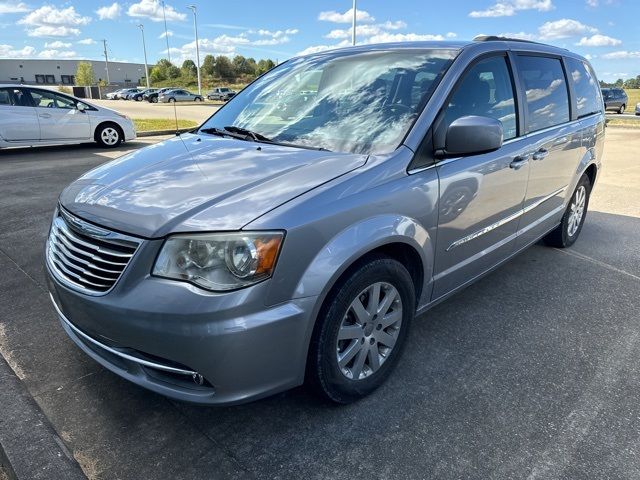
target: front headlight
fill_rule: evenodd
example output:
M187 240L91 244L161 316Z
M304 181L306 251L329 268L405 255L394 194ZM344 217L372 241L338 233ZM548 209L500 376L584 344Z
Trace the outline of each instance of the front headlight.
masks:
M283 232L240 232L238 233L204 234L188 234L172 236L166 240L155 263L152 274L156 276L187 281L205 289L216 291L226 291L248 286L270 277L273 271L283 239Z

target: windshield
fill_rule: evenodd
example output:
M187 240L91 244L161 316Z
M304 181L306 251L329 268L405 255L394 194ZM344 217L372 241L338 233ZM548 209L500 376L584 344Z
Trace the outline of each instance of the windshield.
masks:
M456 51L447 49L407 50L396 51L377 51L354 54L339 52L293 59L275 68L244 89L205 123L201 129L222 129L228 126L240 127L278 142L342 152L367 154L386 153L397 147L433 92L439 80L455 57Z

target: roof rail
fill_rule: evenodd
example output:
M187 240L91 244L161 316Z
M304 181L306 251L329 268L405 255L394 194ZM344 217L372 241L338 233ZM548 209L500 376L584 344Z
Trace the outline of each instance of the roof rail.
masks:
M473 41L483 42L490 41L503 41L520 42L538 44L543 45L542 43L524 39L519 38L515 38L505 37L493 35L479 35L475 37L474 36Z

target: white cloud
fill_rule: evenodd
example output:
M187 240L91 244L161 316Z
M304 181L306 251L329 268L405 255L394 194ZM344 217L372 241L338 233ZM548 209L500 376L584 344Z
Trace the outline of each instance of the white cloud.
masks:
M112 5L100 7L96 12L100 20L110 19L111 20L118 18L121 14L122 8L119 3L115 2Z
M96 43L96 41L90 38L85 38L87 39L80 40L77 42L78 44L87 45L91 45Z
M54 49L67 48L71 47L72 44L70 43L59 41L56 41L52 42L46 42L45 44L45 48Z
M252 44L258 46L276 45L281 44L288 43L290 39L289 35L293 35L297 34L300 30L293 28L290 29L273 31L264 29L261 29L256 32L251 30L247 33L256 33L262 37L271 37L269 38L265 38L253 41Z
M385 43L390 42L425 41L441 41L445 39L442 35L407 33L397 33L383 32L368 39L363 43Z
M317 45L308 47L295 55L299 56L308 55L338 48L350 45L349 41L343 41L336 45Z
M0 58L21 58L30 57L34 55L36 51L35 47L30 46L26 46L20 49L15 49L13 46L5 44L0 44Z
M580 41L575 45L582 46L600 47L607 46L618 46L622 44L622 41L611 37L599 34L595 34L590 37L582 37Z
M16 23L27 26L27 34L34 37L55 36L63 37L80 35L80 31L78 27L86 25L92 21L90 17L83 16L78 13L73 6L60 9L46 5L30 12Z
M576 20L564 18L556 21L544 23L539 29L540 38L546 40L561 39L581 35L587 33L593 33L598 32L596 28L584 24Z
M159 0L142 0L139 2L131 5L126 14L132 17L144 17L156 22L161 22L164 20L163 13L163 7ZM167 21L184 21L187 17L186 13L177 12L172 6L165 4L165 12Z
M324 11L319 13L318 20L326 21L334 23L351 23L353 16L353 7L345 12L341 13L334 11ZM363 10L357 9L356 14L356 18L358 22L364 23L371 22L375 21L375 18L371 16L368 12Z
M22 2L15 3L5 2L0 2L0 14L15 13L21 13L28 12L29 10L28 6Z
M454 32L449 32L447 33L446 34L446 38L453 39L451 38L456 38L457 36L458 35Z
M499 36L501 37L519 39L523 40L532 41L536 39L536 36L533 34L524 32L520 31L522 32L510 33L512 32L502 33Z
M81 33L79 29L70 27L62 26L49 26L43 25L32 29L28 29L27 32L28 36L35 37L62 37L77 36Z
M492 6L484 10L471 11L468 16L475 18L496 17L511 16L516 15L517 11L526 10L535 10L543 12L549 11L555 8L551 0L499 0Z
M590 7L594 7L594 8L598 6L599 2L598 0L586 0L587 5Z
M622 59L640 59L640 51L629 51L623 50L625 51L618 51L612 52L602 55L602 58L615 60Z
M72 58L77 57L77 53L74 51L62 51L55 49L48 49L46 50L42 50L38 55L38 57L46 59Z
M236 48L240 46L247 46L253 42L243 34L236 36L231 36L224 34L213 39L203 38L199 38L199 46L201 61L206 54L233 56L236 52ZM191 59L195 61L196 55L196 45L194 40L177 48L171 48L170 51L173 61L180 63L187 59ZM162 53L166 53L165 49Z
M166 37L172 37L174 34L174 32L170 30L165 31L167 32L162 32L159 36L158 38L160 39L164 39Z

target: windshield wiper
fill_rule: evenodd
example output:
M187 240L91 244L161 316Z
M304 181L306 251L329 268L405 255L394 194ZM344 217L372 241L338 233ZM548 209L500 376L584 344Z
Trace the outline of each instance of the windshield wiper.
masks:
M200 132L210 134L221 136L226 136L247 141L252 141L260 143L265 143L275 145L322 151L331 151L321 147L316 147L276 141L269 138L257 132L235 126L226 126L222 129L213 127L199 129Z
M245 135L249 137L255 141L259 141L273 143L273 141L267 137L261 134L241 127L233 126L224 126L224 130L231 132L240 134Z

